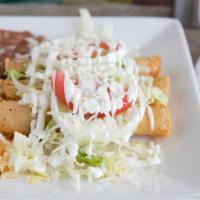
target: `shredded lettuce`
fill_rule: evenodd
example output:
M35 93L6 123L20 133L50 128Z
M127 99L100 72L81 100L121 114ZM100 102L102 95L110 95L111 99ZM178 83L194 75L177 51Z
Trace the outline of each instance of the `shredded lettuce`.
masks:
M10 157L10 166L11 164L14 168L15 172L20 173L24 173L30 171L28 172L33 172L40 175L46 175L46 168L45 164L41 161L37 152L32 149L32 143L31 139L17 132L15 132L14 137L13 144L11 148L9 149Z
M4 73L4 74L6 77L6 79L11 80L12 80L13 77L18 80L22 78L27 78L27 75L26 77L25 73L17 71L18 70L13 69L11 70L9 70Z
M63 177L70 176L79 186L81 177L85 177L90 180L94 180L107 178L111 180L123 174L128 176L132 173L137 174L137 169L149 166L154 166L160 164L159 156L160 152L159 145L150 144L142 142L132 142L132 137L144 116L146 109L149 110L149 115L151 119L151 129L154 125L152 110L147 105L150 98L155 99L167 105L167 96L158 88L152 88L153 77L139 77L137 65L130 62L125 62L124 58L131 59L125 50L109 56L110 67L103 71L97 71L101 68L95 68L96 64L92 63L84 65L85 59L82 60L83 64L82 67L72 65L78 61L72 59L69 63L66 58L57 61L58 52L65 53L65 47L75 40L69 40L57 39L59 40L45 42L34 48L31 55L32 59L26 70L26 74L30 75L30 80L28 85L22 84L16 79L25 78L25 74L13 70L6 73L7 78L12 79L15 86L22 94L22 98L19 103L24 104L30 104L32 107L32 116L31 129L29 137L15 131L13 142L9 150L9 164L15 173L28 175L27 181L31 183L48 180L54 180ZM70 78L70 73L74 74L76 69L81 74L85 72L97 78L97 84L103 82L108 79L116 79L116 84L112 86L117 90L111 94L114 96L118 96L121 101L124 95L124 89L121 85L132 87L127 93L128 97L132 102L132 106L126 111L117 116L110 116L100 119L94 115L89 119L85 119L83 109L80 105L78 112L73 113L61 106L54 92L55 88L52 84L56 80L51 79L54 72L55 68L61 68L67 72ZM80 41L84 42L86 38L99 42L100 38L95 31L89 12L84 9L80 11L82 18L82 25L79 34L73 37L80 37ZM42 85L41 89L36 89L36 80L38 80L38 71ZM120 61L125 67L116 67L115 58L116 54ZM84 69L89 66L94 68L95 74L91 74L90 68ZM105 94L109 97L107 94L108 85L105 85ZM104 38L108 39L108 35L104 33ZM105 67L108 61L104 60ZM99 100L104 97L98 96ZM114 50L116 45L113 42ZM40 63L42 67L37 67ZM87 78L85 82L89 82ZM94 85L96 89L96 81Z
M161 104L166 105L168 104L168 96L160 89L156 87L153 87L151 90L152 97L159 101Z
M101 165L103 161L103 157L101 156L97 156L91 155L93 156L88 156L86 153L79 151L77 157L77 161L81 163L85 163L91 166L97 167L101 166Z
M42 175L35 173L31 173L31 174L27 176L27 182L31 184L36 183L43 181L47 181L48 180L48 176L46 175Z

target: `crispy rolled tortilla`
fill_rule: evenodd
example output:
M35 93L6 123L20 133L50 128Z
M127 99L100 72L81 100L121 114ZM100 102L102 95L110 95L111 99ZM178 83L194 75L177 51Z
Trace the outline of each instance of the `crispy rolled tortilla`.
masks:
M6 100L19 100L21 96L17 95L17 90L14 85L12 81L10 80L8 80L0 79L0 97ZM168 95L169 85L169 78L167 77L158 77L154 79L154 81L153 85L162 89L165 94ZM28 85L28 80L20 80L21 83L26 85L27 83ZM37 88L39 88L39 82L37 82L36 85Z
M5 145L0 139L0 156L3 154L6 147L6 143Z
M13 135L14 131L18 131L24 134L28 134L30 130L31 116L31 107L29 106L19 105L17 101L0 100L0 132L9 139L13 137Z
M159 56L151 56L149 57L138 57L134 58L136 63L139 65L144 66L148 68L148 71L142 72L140 74L145 76L149 76L158 77L160 74L161 64L161 60Z
M28 106L23 106L18 104L17 101L11 101L1 100L0 103L0 132L4 134L8 138L12 138L14 131L18 131L28 135L29 132L30 125L31 119L31 108ZM151 131L150 126L148 115L146 113L143 120L140 124L138 129L136 135L162 136L166 136L170 134L171 128L171 120L169 111L167 106L162 105L158 102L154 102L151 106L153 113L154 113L155 127L153 131ZM158 87L165 92L166 95L168 95L169 87L169 78L167 77L159 77L154 80L154 86Z
M9 139L13 137L13 135L14 131L18 131L24 134L28 134L30 130L31 114L31 108L28 106L24 106L20 105L15 101L5 101L5 100L0 102L0 132L4 134ZM148 115L146 113L136 132L136 135L160 136L166 136L170 135L171 131L171 120L169 110L167 106L163 105L156 101L151 106L154 116L154 120L155 126L153 131L151 131L149 119Z
M161 60L159 56L150 56L148 57L138 57L134 58L136 63L139 65L144 66L145 66L149 69L148 70L147 72L141 72L141 75L157 77L160 75L161 64ZM13 69L18 70L16 71L24 72L25 68L25 65L29 63L31 61L28 59L14 59L6 58L5 61L5 70L7 71Z
M157 136L166 136L170 135L171 131L171 119L169 110L167 106L163 105L156 101L151 105L151 106L154 116L154 120L155 126L154 124L154 129L151 131L149 119L148 114L146 113L136 132L136 135L140 135Z
M8 80L0 79L0 96L2 99L9 100L19 100L21 97L17 94L19 94L12 81L10 80ZM42 83L41 81L37 80L35 83L35 88L37 89L41 89L42 85L41 83ZM25 79L23 80L19 80L20 83L26 85L29 83L29 79Z
M14 85L12 81L10 80L6 80L0 79L0 97L7 100L19 100L21 96L17 95L17 90ZM163 92L167 95L168 95L169 87L169 78L165 76L166 77L162 76L164 77L158 77L154 79L154 81L153 85L156 87L157 87L161 88ZM25 85L28 84L28 80L21 80L20 82ZM39 83L37 83L36 87L39 87Z
M169 82L169 79L166 77L158 77L159 73L160 75L161 61L159 56L151 56L149 57L139 57L135 58L135 60L137 64L147 66L149 70L148 72L143 72L142 74L146 76L148 75L151 76L156 77L156 79L154 79L157 84L159 84L159 80L161 85L160 85L164 92L168 88L164 88L168 85L170 85L165 81ZM19 100L20 97L17 95L17 91L12 82L13 81L8 80L4 80L0 79L0 97L7 100ZM24 66L30 61L27 59L12 59L6 58L5 61L5 69L8 70L14 69L19 71L21 72L25 70ZM26 84L29 82L26 80L22 80L20 81L24 84Z
M169 77L165 76L160 77L154 78L153 85L154 87L158 87L159 88L168 96L169 96L169 92L170 84Z
M26 65L30 62L29 59L14 59L6 58L5 61L5 71L13 70L13 69L18 71L20 72L24 72L26 68Z
M149 118L147 113L145 113L145 115L136 132L136 135L140 135L157 136L166 136L170 135L171 131L171 118L168 106L160 104L158 101L155 101L151 106L154 116L154 130L151 131ZM153 85L156 87L158 87L167 95L169 95L169 78L167 77L158 77L160 78L155 78L154 81Z
M20 97L17 92L17 90L14 85L12 81L10 80L8 80L0 79L0 97L6 100L19 100L20 98ZM24 85L28 84L28 80L22 80L20 81L22 84L26 84Z

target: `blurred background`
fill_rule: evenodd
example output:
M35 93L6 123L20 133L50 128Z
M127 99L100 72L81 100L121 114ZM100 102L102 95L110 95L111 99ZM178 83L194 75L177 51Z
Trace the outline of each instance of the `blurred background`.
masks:
M97 16L139 16L162 17L173 17L179 19L183 25L188 41L192 55L194 63L195 63L200 54L200 28L200 0L0 0L0 16L28 16L26 15L35 16L73 16L78 15L78 9L81 7L85 7L89 9L92 15Z
M112 16L116 15L131 16L152 16L171 17L175 17L179 19L186 26L200 26L200 0L0 0L0 15L53 15L57 16L76 15L79 7L87 7L93 15L103 15Z

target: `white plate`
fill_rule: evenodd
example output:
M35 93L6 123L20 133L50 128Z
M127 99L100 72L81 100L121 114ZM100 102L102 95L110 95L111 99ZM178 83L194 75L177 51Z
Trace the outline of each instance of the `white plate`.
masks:
M113 25L116 38L122 39L132 48L138 46L142 55L150 55L159 54L162 59L163 73L169 76L171 80L170 103L170 107L172 115L173 130L173 134L168 138L157 139L156 142L160 143L162 148L163 162L161 170L158 175L151 177L150 176L143 180L140 187L126 184L115 184L99 188L99 185L95 186L84 183L82 192L78 193L74 190L73 185L67 181L60 181L53 183L41 183L34 185L29 185L23 180L0 180L0 199L4 200L17 199L23 200L34 199L89 199L149 199L200 199L200 106L197 86L190 54L183 30L179 22L173 19L149 18L116 17L110 18L105 17L101 18L95 18L95 22L99 25ZM51 37L57 37L64 36L72 31L73 27L77 22L78 18L62 17L0 17L0 28L19 30L29 30L37 34L47 35Z

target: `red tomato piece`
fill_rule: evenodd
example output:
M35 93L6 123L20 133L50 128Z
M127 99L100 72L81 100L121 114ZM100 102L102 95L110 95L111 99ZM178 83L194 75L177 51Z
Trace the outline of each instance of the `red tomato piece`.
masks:
M109 51L110 50L109 45L105 42L101 42L99 45L99 47L107 51Z
M128 102L128 98L127 95L125 95L122 100L123 102L123 106L120 108L116 110L115 115L117 115L125 111L130 107L132 102Z
M91 58L93 58L97 57L97 52L98 51L94 50L91 55Z
M60 70L56 70L55 82L54 87L55 85L55 93L59 100L65 105L67 105L66 98L65 100L64 87L64 76L65 76L63 72Z
M56 72L55 83L55 93L58 99L71 110L73 110L73 103L71 102L66 102L64 91L64 74L61 70L57 70ZM125 111L130 107L132 102L128 102L128 98L127 95L125 95L122 100L123 102L123 106L115 111L115 116L120 114L121 113ZM86 119L90 117L95 114L91 113L87 113L84 115ZM98 113L97 117L100 118L104 118L105 116L105 114L103 113ZM109 87L108 89L108 94L109 92Z
M71 110L73 110L73 103L71 102L67 103L65 98L64 87L64 76L65 76L63 72L61 71L63 70L56 70L55 83L55 93L59 100Z

